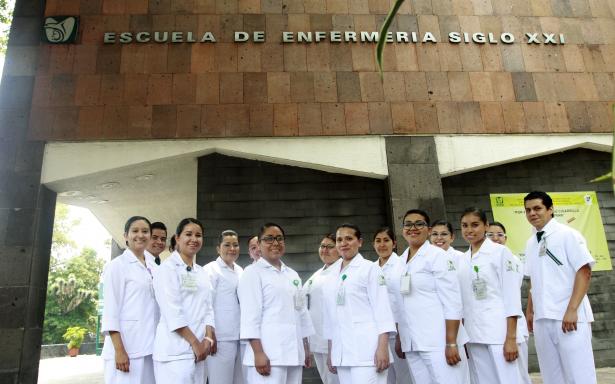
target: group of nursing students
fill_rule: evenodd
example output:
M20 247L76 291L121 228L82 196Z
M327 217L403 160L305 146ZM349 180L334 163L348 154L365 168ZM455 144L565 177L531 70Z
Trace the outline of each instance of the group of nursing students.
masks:
M264 224L248 244L253 263L244 270L235 262L239 255L238 233L230 230L222 232L216 248L219 258L202 267L194 262L203 242L203 226L197 219L182 219L175 232L173 253L159 267L146 249L150 236L150 223L145 217L130 217L125 226L126 251L107 265L104 274L104 306L102 330L106 336L103 352L106 383L201 383L220 384L251 383L301 384L302 367L311 367L312 353L323 383L361 384L366 383L473 383L530 383L527 371L527 331L521 308L520 288L523 276L520 261L502 244L506 241L505 228L499 224L489 225L483 211L469 207L461 217L461 230L470 247L465 254L451 248L454 235L451 223L440 221L430 224L428 213L417 209L408 210L403 219L403 235L409 246L399 257L396 253L395 233L387 227L377 230L372 244L380 259L374 262L365 259L359 252L364 240L359 228L351 223L338 226L334 234L323 236L319 245L319 256L324 265L305 282L282 261L286 246L284 229L275 223Z

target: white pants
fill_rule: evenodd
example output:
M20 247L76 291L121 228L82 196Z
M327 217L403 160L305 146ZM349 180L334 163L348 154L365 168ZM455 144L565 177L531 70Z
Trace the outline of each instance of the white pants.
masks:
M467 343L467 347L469 355L469 363L473 384L518 384L520 381L519 370L517 361L509 362L505 360L503 349L503 344L489 344Z
M528 347L527 340L523 342L518 344L519 356L517 360L520 374L520 384L532 384L531 378L530 378L528 370Z
M104 361L104 374L105 384L154 384L155 382L152 355L148 355L143 357L129 359L129 372L123 372L117 369L116 366L115 359L109 359Z
M561 320L539 319L534 322L534 337L539 365L544 384L566 383L571 384L590 384L597 383L591 339L591 323L577 323L577 331L564 333L561 328Z
M413 377L414 383L425 384L461 384L468 383L469 379L467 358L463 349L459 351L461 361L457 364L453 366L449 365L446 360L445 351L416 351L406 352L406 359Z
M318 371L323 384L339 384L339 380L338 375L332 373L328 370L327 363L327 359L328 353L318 353L314 352L313 354L316 365Z
M377 373L375 366L359 367L341 366L343 367L336 367L340 384L387 384L387 370Z
M196 364L193 359L182 359L184 360L164 361L154 361L154 371L157 383L164 384L164 383L183 384L205 384L206 380L206 366L205 361L201 361Z
M248 384L301 384L302 378L302 366L272 366L270 376L263 376L257 372L254 366L245 366L242 368L247 369Z
M400 359L395 352L395 339L389 339L389 346L391 351L393 351L393 359L392 363L388 369L387 378L387 384L413 384L412 377L409 370L409 365L407 364L407 360Z
M206 361L209 384L243 384L243 378L241 368L239 345L239 341L218 341L216 354L207 357Z

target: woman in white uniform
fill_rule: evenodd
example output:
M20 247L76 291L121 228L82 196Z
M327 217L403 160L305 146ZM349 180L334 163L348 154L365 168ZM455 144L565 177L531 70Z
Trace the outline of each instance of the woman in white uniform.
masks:
M248 253L252 264L247 265L246 269L255 263L261 256L260 250L258 242L258 235L255 235L248 238L246 245L247 245ZM240 339L240 362L243 362L248 341L244 339ZM242 372L244 383L248 381L247 373L248 375L248 370L242 368Z
M134 216L125 223L124 236L127 247L123 254L109 262L104 273L104 306L101 332L106 336L102 354L105 363L104 375L106 384L122 383L131 384L149 384L154 382L152 355L153 351L155 329L159 316L152 285L154 270L158 267L151 256L146 254L145 250L150 238L151 233L149 220L144 217Z
M325 289L328 291L325 312L324 338L329 342L328 366L331 372L338 374L340 384L385 384L387 380L387 369L392 358L388 342L389 334L395 333L395 324L388 298L385 279L381 269L371 261L364 259L359 250L362 244L362 237L359 228L352 224L342 224L336 230L336 247L343 260L333 267Z
M259 232L259 245L261 252L261 258L244 271L238 287L238 292L241 309L241 338L249 340L243 362L244 367L247 371L248 383L300 384L302 379L302 366L311 367L308 339L314 332L311 320L305 304L305 299L299 275L281 261L285 251L285 235L281 227L273 223L266 223Z
M397 307L395 291L398 287L395 283L394 274L395 269L400 258L395 251L396 245L396 237L394 232L388 227L381 227L376 232L373 239L373 246L378 256L378 260L374 262L379 265L383 272L385 277L390 305L395 318ZM410 374L408 365L405 359L405 355L401 349L396 347L396 334L389 334L389 346L391 351L396 351L393 355L393 360L388 370L387 379L388 384L407 384L412 382L412 378Z
M214 351L213 333L215 322L212 301L212 289L208 274L195 262L195 258L203 243L203 226L197 219L186 218L179 223L175 235L177 248L159 268L154 280L154 288L161 314L160 322L157 327L153 353L155 375L157 383L204 384L206 380L205 358Z
M230 230L225 230L220 235L216 249L218 255L217 259L207 264L204 268L209 275L213 291L213 306L216 317L215 333L216 337L216 354L206 359L208 379L210 384L239 384L243 382L239 345L240 309L237 293L237 286L243 270L236 262L240 250L237 232Z
M400 257L397 274L397 294L400 307L398 319L399 337L415 383L446 384L464 383L467 373L463 346L467 340L462 330L461 320L462 316L462 301L455 262L452 256L427 241L430 234L428 213L418 209L412 209L405 214L403 222L403 235L409 246Z
M340 259L339 255L335 246L335 234L328 234L321 239L319 247L319 255L320 259L324 265L313 274L305 283L303 288L306 295L308 308L312 321L315 330L315 334L309 337L309 341L310 349L313 353L317 368L323 384L339 384L338 376L330 372L327 367L328 345L327 340L323 338L324 314L323 316L325 295L324 286L327 278L334 269L331 267L338 264Z
M519 383L520 377L517 362L518 355L517 336L517 320L522 315L519 284L521 270L516 258L507 248L488 239L485 234L488 227L487 218L483 211L475 208L468 208L462 213L461 224L463 236L470 246L459 264L459 275L461 283L464 313L464 325L471 340L467 344L472 381L476 384L496 384Z
M523 312L517 322L517 338L519 351L518 364L519 372L520 370L521 383L526 384L532 384L528 371L528 346L527 342L529 339L529 331L528 331L526 319ZM499 222L492 222L489 226L486 235L490 240L501 245L505 245L507 240L506 230L503 224ZM523 280L523 274L520 274L519 288L520 290Z

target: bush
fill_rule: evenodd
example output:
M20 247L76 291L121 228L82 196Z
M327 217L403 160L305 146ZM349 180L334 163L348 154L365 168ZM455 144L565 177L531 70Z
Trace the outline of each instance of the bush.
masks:
M79 326L75 326L73 327L69 327L63 335L63 339L68 343L68 349L76 348L80 348L85 336L87 329Z

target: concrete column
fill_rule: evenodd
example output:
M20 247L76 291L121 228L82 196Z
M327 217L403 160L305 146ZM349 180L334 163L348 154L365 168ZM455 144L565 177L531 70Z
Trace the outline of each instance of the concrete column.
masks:
M441 180L439 172L435 141L433 137L391 137L385 137L388 168L389 173L388 182L391 218L398 238L398 249L400 253L407 245L401 233L403 216L406 211L413 208L424 209L430 216L431 220L446 219L446 215Z
M40 184L41 169L44 147L44 142L28 141L27 136L35 72L38 64L42 8L44 2L29 0L17 0L0 91L0 339L2 343L0 350L0 383L37 383L46 293L56 194Z

